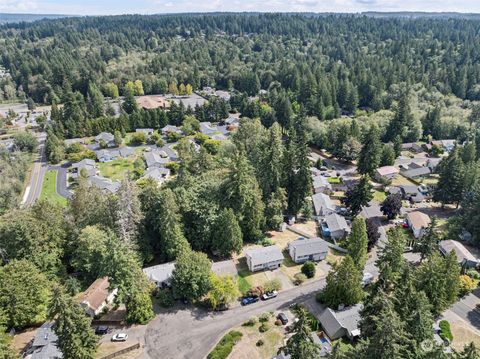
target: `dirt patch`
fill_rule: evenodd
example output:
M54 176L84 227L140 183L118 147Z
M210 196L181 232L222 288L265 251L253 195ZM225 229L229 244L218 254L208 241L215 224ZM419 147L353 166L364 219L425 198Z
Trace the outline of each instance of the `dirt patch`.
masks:
M277 246L283 250L286 249L289 243L297 239L298 239L299 235L288 230L287 230L283 232L272 231L267 234L269 239L273 241Z
M317 236L317 225L315 221L308 221L304 222L301 222L295 223L292 227L298 230L309 234L312 236Z
M468 327L465 323L459 322L450 322L451 330L453 337L453 341L451 345L454 349L459 351L463 350L464 346L470 344L470 342L474 342L474 343L478 348L480 345L480 334L474 331Z
M136 344L138 342L132 339L130 339L124 342L115 342L107 341L101 342L99 346L95 358L101 358L110 354L114 353L131 346ZM116 358L123 358L121 357L130 358L135 358L131 355L136 351L141 350L141 348L134 351L126 353L120 357L120 356Z
M26 347L31 340L35 337L37 331L36 327L35 329L29 329L14 335L12 345L13 343L13 348L19 353L21 353Z
M278 327L274 325L274 318L272 317L268 322L270 329L264 333L260 333L259 329L260 323L258 323L254 326L250 327L241 327L234 329L243 333L242 339L236 344L228 358L229 359L269 359L276 355L277 351L283 344L283 340L285 336L285 330L283 326ZM256 345L259 340L263 340L264 344L261 347Z

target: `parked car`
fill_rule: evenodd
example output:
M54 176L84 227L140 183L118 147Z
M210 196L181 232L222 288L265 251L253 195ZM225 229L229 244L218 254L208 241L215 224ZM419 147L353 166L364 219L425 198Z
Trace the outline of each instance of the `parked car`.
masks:
M331 177L331 174L329 172L325 172L321 174L323 175L321 176L327 177Z
M113 335L111 339L112 342L123 342L127 340L128 339L128 335L125 333L119 333L114 335Z
M241 304L243 306L251 304L259 301L259 297L257 296L249 296L251 297L246 297L242 299Z
M328 168L325 166L321 166L320 169L320 171L328 171Z
M277 297L278 293L277 291L273 291L271 292L267 292L263 294L261 298L263 299L261 300L267 300L272 299L276 297Z
M96 326L95 333L97 335L104 335L108 333L109 329L109 327L107 326L98 326L97 328Z
M284 313L280 313L277 315L277 319L278 319L283 323L281 324L286 325L288 323L288 319Z

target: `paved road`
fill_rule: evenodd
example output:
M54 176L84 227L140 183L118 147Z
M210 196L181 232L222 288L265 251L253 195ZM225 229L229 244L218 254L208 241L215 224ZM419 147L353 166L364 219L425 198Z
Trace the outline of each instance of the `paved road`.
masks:
M157 359L204 358L215 345L225 332L231 328L239 325L251 317L269 311L286 310L292 303L307 303L310 308L314 304L314 295L325 286L325 279L310 283L281 292L278 297L266 302L259 302L248 306L234 308L226 312L214 313L206 311L202 308L178 307L173 309L160 311L156 318L145 328L130 333L130 337L137 340L146 346L142 359Z
M465 321L478 330L480 330L480 312L476 309L476 305L480 303L480 288L478 288L454 304L448 309L456 314Z
M39 144L39 154L34 164L30 177L30 181L24 193L24 196L22 200L22 207L27 207L33 204L37 201L41 194L42 189L43 181L47 168L46 158L45 151L45 134L41 134L37 137Z

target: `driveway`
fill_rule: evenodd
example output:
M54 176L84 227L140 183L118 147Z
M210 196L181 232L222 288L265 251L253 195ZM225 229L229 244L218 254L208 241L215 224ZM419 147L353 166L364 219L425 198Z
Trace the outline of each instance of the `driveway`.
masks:
M68 168L70 165L68 162L67 164L60 166L50 166L49 169L57 171L56 190L59 195L67 199L71 198L72 194L68 189L68 185L67 178Z

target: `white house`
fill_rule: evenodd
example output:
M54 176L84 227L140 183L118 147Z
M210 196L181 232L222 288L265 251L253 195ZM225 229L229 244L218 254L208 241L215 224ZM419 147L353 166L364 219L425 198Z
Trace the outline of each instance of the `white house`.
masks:
M456 255L458 263L463 267L469 268L473 268L477 267L480 263L479 259L474 256L463 244L457 241L453 240L444 240L439 243L439 249L442 254L445 255L453 251Z
M343 309L345 310L338 311L328 308L320 315L319 320L325 332L331 340L335 340L345 336L352 340L360 336L359 322L360 320L360 312L362 308L361 303L354 306Z
M336 213L332 213L325 217L324 223L323 221L321 225L322 227L322 232L324 236L329 237L333 239L340 239L346 237L350 232L350 227L346 221L344 217L341 216Z
M253 272L266 269L270 270L279 268L282 263L284 258L280 249L280 248L275 245L271 245L271 246L253 249L247 250L246 249L245 253L247 264L249 269Z
M380 181L381 180L391 180L395 178L399 173L399 171L396 167L392 166L384 166L376 169L375 174L375 178Z
M99 315L108 305L112 304L115 297L118 291L117 289L110 290L109 285L108 277L102 277L94 281L81 297L81 304L87 314L92 317Z
M414 211L407 214L407 223L409 227L412 231L415 238L421 238L424 234L426 229L427 229L431 222L430 218L428 215L418 211Z
M303 239L298 239L290 243L288 247L289 254L292 259L295 263L300 263L304 262L308 260L313 261L320 261L325 259L327 255L328 251L328 245L326 241L320 238L316 237L314 238Z
M332 185L329 183L327 178L323 176L319 175L312 178L312 182L314 190L314 193L322 193L320 192L326 193L330 193L332 190Z
M316 216L326 216L335 213L336 209L335 205L334 205L329 196L323 193L317 193L313 195L312 194L312 199Z

